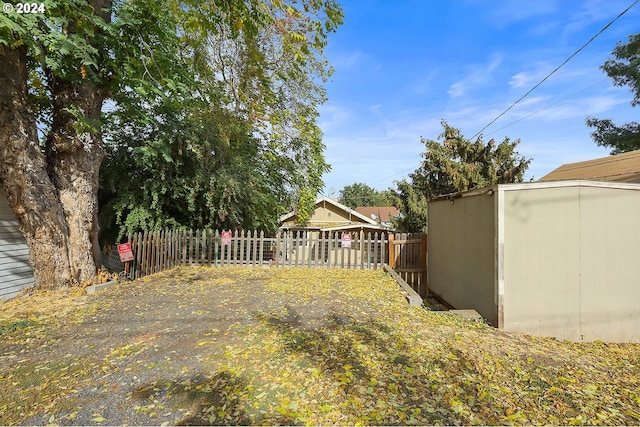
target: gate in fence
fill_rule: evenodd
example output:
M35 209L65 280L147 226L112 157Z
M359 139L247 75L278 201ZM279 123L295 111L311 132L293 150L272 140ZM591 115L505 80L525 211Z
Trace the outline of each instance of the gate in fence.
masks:
M181 265L236 266L261 266L362 269L380 269L386 262L421 295L426 296L426 235L413 235L378 233L351 232L295 231L281 232L274 236L265 236L263 232L252 231L184 230L162 230L162 231L138 233L128 237L135 259L126 265L126 274L133 279L160 272Z
M425 298L428 292L427 283L427 234L423 233L397 233L389 235L389 266L403 278L421 297Z

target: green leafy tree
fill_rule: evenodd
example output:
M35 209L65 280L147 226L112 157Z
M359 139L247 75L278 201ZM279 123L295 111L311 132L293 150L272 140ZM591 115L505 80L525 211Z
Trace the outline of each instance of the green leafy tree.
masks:
M640 104L640 33L629 36L627 44L619 43L613 50L613 58L608 59L601 67L613 81L616 86L628 86L634 96L630 104L635 107ZM590 134L597 145L612 148L611 154L615 154L640 149L640 124L636 121L617 126L611 119L599 119L590 116L586 121L587 126L596 129Z
M323 186L321 176L330 169L323 156L322 134L317 124L318 108L326 99L326 91L323 85L333 72L323 53L328 41L328 34L336 30L343 20L343 10L335 0L273 1L252 0L246 3L247 17L240 25L230 20L237 12L223 13L220 19L207 19L205 24L194 26L183 20L182 32L194 54L215 75L226 100L225 107L251 123L252 131L261 139L263 159L276 163L287 174L288 194L293 193L293 205L286 208L297 208L302 222L306 219L304 213L312 211L315 198ZM193 1L193 7L203 7L200 2Z
M363 183L355 183L346 186L340 191L339 202L353 209L362 206L388 206L392 202L388 192L385 191L381 192Z
M327 74L310 75L309 64L325 65L320 54L328 35L342 20L341 8L333 1L217 0L202 2L192 0L44 0L45 14L0 14L0 180L28 244L37 287L56 287L93 277L99 262L98 225L98 195L100 167L106 154L103 137L121 134L105 126L118 120L101 116L106 99L113 103L121 119L127 114L130 121L119 121L132 138L145 137L120 151L110 146L108 153L122 155L128 165L150 164L154 158L162 160L167 171L174 166L176 173L189 173L189 166L212 165L203 161L213 144L226 143L230 147L255 146L252 162L258 162L263 154L271 160L267 168L272 171L277 164L309 159L291 181L292 191L305 195L321 188L321 175L327 167L323 157L321 135L315 122L317 103L324 101L321 88L313 102L298 92L327 78ZM231 36L246 41L241 94L259 94L238 104L247 107L244 121L234 115L227 128L218 123L210 141L197 148L192 137L212 122L198 119L192 108L182 113L172 101L213 106L205 112L231 108L227 88L214 78L220 71L210 61L211 52L204 43L221 25L231 30ZM258 49L269 31L274 35L270 49L292 55L291 73L299 73L301 86L293 85L288 97L283 83L290 80L285 71L272 87L263 72L276 57ZM261 127L273 137L252 142L259 128L253 118L261 114L262 94L268 94L272 108L282 106L282 112ZM193 204L203 203L205 181L183 177L179 203L185 202L185 193L191 194ZM252 187L248 169L234 176L236 188ZM170 154L181 150L190 150L190 160L183 165ZM125 170L131 183L137 176L149 171ZM156 186L151 201L160 200L165 190ZM169 137L184 129L186 136L174 142ZM227 143L226 134L235 137L233 144ZM156 212L152 203L145 207L148 212ZM223 123L227 123L223 114L216 115ZM259 201L260 206L268 206L270 201ZM170 128L171 124L184 124L179 128ZM43 129L43 137L38 137L39 126ZM289 113L291 104L299 108ZM297 29L312 29L309 34ZM290 100L294 94L301 101ZM123 194L131 187L121 187Z
M392 204L400 210L401 215L390 219L395 229L400 232L427 232L427 201L426 192L420 186L418 182L414 182L402 180L395 183L397 188L390 190L395 201Z
M316 195L322 187L321 175L330 168L324 159L321 133L316 123L317 108L325 99L324 83L331 70L323 55L327 33L335 30L343 17L336 2L273 2L251 1L235 5L236 9L211 8L202 2L177 3L172 10L184 48L182 70L173 70L172 75L179 74L189 89L169 98L157 91L146 93L139 103L123 102L108 115L112 123L107 130L109 156L103 168L102 207L102 223L109 225L102 236L111 242L119 234L170 226L197 228L207 227L276 229L278 215L293 207L309 217ZM137 180L125 179L126 171L136 171Z
M88 279L94 275L99 258L97 207L98 171L105 154L102 139L100 117L103 103L122 83L123 58L130 58L152 34L144 32L146 24L155 25L149 18L144 22L131 18L126 5L108 0L44 0L45 13L28 14L0 13L0 179L30 250L30 259L34 269L36 287L54 287ZM131 40L121 36L136 27L141 34ZM135 7L154 8L159 3L140 0ZM38 123L45 128L43 138L38 138Z
M395 193L397 205L404 216L396 225L402 231L425 231L427 214L426 202L430 199L441 195L460 192L496 184L522 182L525 172L531 161L515 151L520 140L512 141L508 138L497 144L493 139L485 144L481 135L473 142L465 138L458 129L453 128L443 121L444 132L437 138L443 142L425 139L420 140L427 149L422 155L424 160L418 169L410 175L410 181L401 181Z
M140 140L142 129L135 129L132 133L120 132L117 144L107 145L110 156L103 166L100 193L102 234L101 241L111 243L126 233L170 227L174 228L185 227L193 229L212 228L235 228L273 230L282 199L278 191L283 189L280 171L272 175L269 162L259 160L260 141L250 135L250 129L226 110L211 111L206 105L192 105L203 107L201 116L192 111L184 118L184 110L163 112L162 123L153 133Z

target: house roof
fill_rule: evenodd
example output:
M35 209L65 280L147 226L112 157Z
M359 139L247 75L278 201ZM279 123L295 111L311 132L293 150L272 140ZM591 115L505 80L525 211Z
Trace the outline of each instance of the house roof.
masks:
M539 182L565 180L586 180L609 181L635 183L640 183L640 150L637 150L629 152L587 161L566 164L561 166L539 179Z
M385 221L389 221L389 219L396 216L400 214L400 211L396 207L390 206L368 206L364 207L357 207L355 210L359 213L370 218L380 222ZM375 214L375 218L371 216Z
M316 200L315 204L316 208L320 203L328 203L345 212L365 223L377 226L377 222L374 220L344 205L343 205L336 201L327 197L321 197ZM298 213L295 211L293 211L283 215L279 218L280 224L294 217Z

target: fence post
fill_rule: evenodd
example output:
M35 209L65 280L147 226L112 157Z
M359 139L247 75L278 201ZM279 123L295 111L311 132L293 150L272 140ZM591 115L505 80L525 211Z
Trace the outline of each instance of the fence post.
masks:
M253 253L253 262L254 266L259 265L262 263L258 264L258 263L260 252L259 254L259 249L261 246L258 242L262 240L259 236L258 230L254 230L253 236L254 234Z
M216 229L214 234L213 237L212 245L214 245L213 249L214 255L214 264L217 268L218 264L219 248L218 244L220 240L219 239L220 235L219 230Z
M134 234L133 246L134 250L134 262L132 274L132 280L137 279L139 268L140 262L140 254L140 232Z
M160 230L156 230L156 231L152 240L151 245L153 249L153 256L152 261L155 265L154 267L153 274L161 271L160 267L161 259L161 243L162 239Z
M421 280L424 285L424 293L423 297L427 297L428 293L427 272L427 268L428 240L428 235L424 233L421 246L422 274L422 278Z
M388 249L389 255L389 266L393 269L395 266L395 246L394 242L395 236L393 233L389 233L389 251Z
M388 252L388 243L389 245L388 236L380 232L379 241L377 247L379 252L376 259L376 269L383 268L384 264L387 264L389 259Z
M238 237L238 243L236 246L237 251L238 255L237 256L237 260L236 264L242 265L244 258L244 251L245 230L241 230L237 235ZM236 232L237 233L237 229Z
M360 270L364 270L364 259L365 253L364 249L365 245L364 238L364 233L363 229L361 229L359 235L359 242L358 246L360 253Z
M135 244L135 234L133 237L130 233L127 238L127 242L129 243L131 247L134 252L134 260L125 263L125 277L129 277L129 279L133 280L134 269L132 268L133 264L135 261L135 255L136 251Z

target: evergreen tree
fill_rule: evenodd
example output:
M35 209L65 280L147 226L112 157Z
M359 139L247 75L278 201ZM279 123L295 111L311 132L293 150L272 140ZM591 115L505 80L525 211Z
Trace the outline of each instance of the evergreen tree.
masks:
M444 130L438 139L443 141L421 139L426 148L421 165L409 176L410 181L400 181L394 193L397 200L397 205L404 216L396 225L400 231L423 231L426 227L427 209L427 200L442 195L470 190L496 184L522 182L525 172L531 161L515 151L520 140L512 141L508 138L497 144L493 139L485 144L481 135L473 142L465 138L458 129L451 127L443 120L442 125Z

